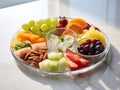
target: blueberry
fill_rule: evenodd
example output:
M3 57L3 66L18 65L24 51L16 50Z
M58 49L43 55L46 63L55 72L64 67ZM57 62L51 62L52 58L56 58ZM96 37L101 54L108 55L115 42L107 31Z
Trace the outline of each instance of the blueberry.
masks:
M97 39L96 44L97 45L102 45L102 44L99 39L98 41Z
M92 43L91 42L89 49L92 53L93 52L95 51L95 45Z
M103 49L101 45L96 45L95 47L96 51L102 51L102 49Z
M97 54L102 53L100 51L96 51L95 54Z

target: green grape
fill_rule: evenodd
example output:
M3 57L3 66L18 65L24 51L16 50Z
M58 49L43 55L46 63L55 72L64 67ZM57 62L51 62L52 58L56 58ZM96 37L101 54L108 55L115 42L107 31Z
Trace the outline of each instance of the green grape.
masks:
M43 37L43 34L40 30L34 33L34 34L38 35L42 37Z
M52 25L50 26L49 27L48 31L57 29Z
M35 33L39 31L40 31L40 26L37 24L35 24L31 29L32 32Z
M22 24L22 26L23 30L28 31L30 30L30 26L29 25L25 23L26 24Z
M51 26L52 24L55 28L56 27L58 23L58 19L57 18L53 18L52 20L51 18Z
M42 24L41 27L40 27L43 32L46 32L48 29L48 25L46 24Z
M28 22L28 25L31 27L35 25L35 22L36 21L32 20Z
M49 27L51 25L51 21L50 18L46 18L44 21L44 24L47 24Z
M40 20L36 21L36 22L40 27L43 23L43 20Z

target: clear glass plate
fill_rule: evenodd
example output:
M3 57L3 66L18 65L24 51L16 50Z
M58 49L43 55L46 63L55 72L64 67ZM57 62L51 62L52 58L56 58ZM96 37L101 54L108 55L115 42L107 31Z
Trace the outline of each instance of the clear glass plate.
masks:
M15 59L17 66L21 69L32 74L36 74L40 76L54 76L52 77L57 76L65 75L69 76L83 73L88 72L95 69L96 68L102 64L107 58L109 53L110 47L110 43L106 34L101 30L102 33L104 34L106 42L106 46L104 51L102 53L103 56L102 56L101 60L100 60L96 62L91 62L90 66L80 69L72 71L69 70L65 72L49 72L41 70L38 68L36 68L32 66L25 63L25 62L15 55L14 51L11 47L10 49L12 54ZM12 39L14 37L13 35Z

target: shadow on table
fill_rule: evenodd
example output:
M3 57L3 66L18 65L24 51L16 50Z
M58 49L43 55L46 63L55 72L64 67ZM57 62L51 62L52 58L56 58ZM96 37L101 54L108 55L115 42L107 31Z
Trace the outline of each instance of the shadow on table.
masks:
M116 48L112 45L111 44L110 53L108 59L109 60L107 60L99 67L93 72L86 76L87 78L85 78L87 82L83 83L84 82L80 80L84 80L83 76L84 78L85 76L83 75L84 76L79 75L78 78L80 79L75 79L76 84L81 86L83 90L87 87L91 88L93 90L119 90L120 88L120 54Z
M120 54L113 45L111 45L110 52L107 59L104 63L94 70L93 70L89 72L77 75L70 77L65 76L63 77L42 77L34 74L33 76L31 72L31 74L21 69L20 70L26 75L33 80L37 81L38 82L42 83L46 85L50 85L53 90L63 89L67 88L66 89L74 90L72 89L81 90L79 89L83 90L89 87L90 88L93 90L95 89L96 90L104 90L108 89L107 90L111 89L115 90L119 88L120 88L120 59L119 61L120 57Z

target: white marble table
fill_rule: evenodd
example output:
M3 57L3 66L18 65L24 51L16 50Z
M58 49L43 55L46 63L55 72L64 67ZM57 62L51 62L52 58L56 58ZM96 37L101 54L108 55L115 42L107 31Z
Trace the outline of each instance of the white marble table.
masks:
M11 37L16 30L20 27L22 23L32 19L37 19L41 18L50 17L53 15L49 10L52 10L49 8L51 3L51 6L53 3L48 2L47 0L39 0L41 1L37 1L24 4L6 8L0 9L0 51L1 49L0 56L0 90L120 90L120 40L120 30L119 30L108 25L103 22L91 17L86 16L88 15L83 16L90 22L95 23L98 27L102 28L109 38L111 44L109 60L105 62L102 66L98 68L93 72L88 73L74 76L75 77L67 78L53 78L55 79L48 78L38 77L40 78L25 73L18 68L10 52L10 43ZM74 14L66 13L62 14L64 15L68 15L74 18ZM78 14L77 10L73 12L76 13L77 17L79 17L79 12ZM54 12L54 16L55 15L58 15L58 12ZM67 11L70 8L66 8ZM62 6L65 7L67 6Z

